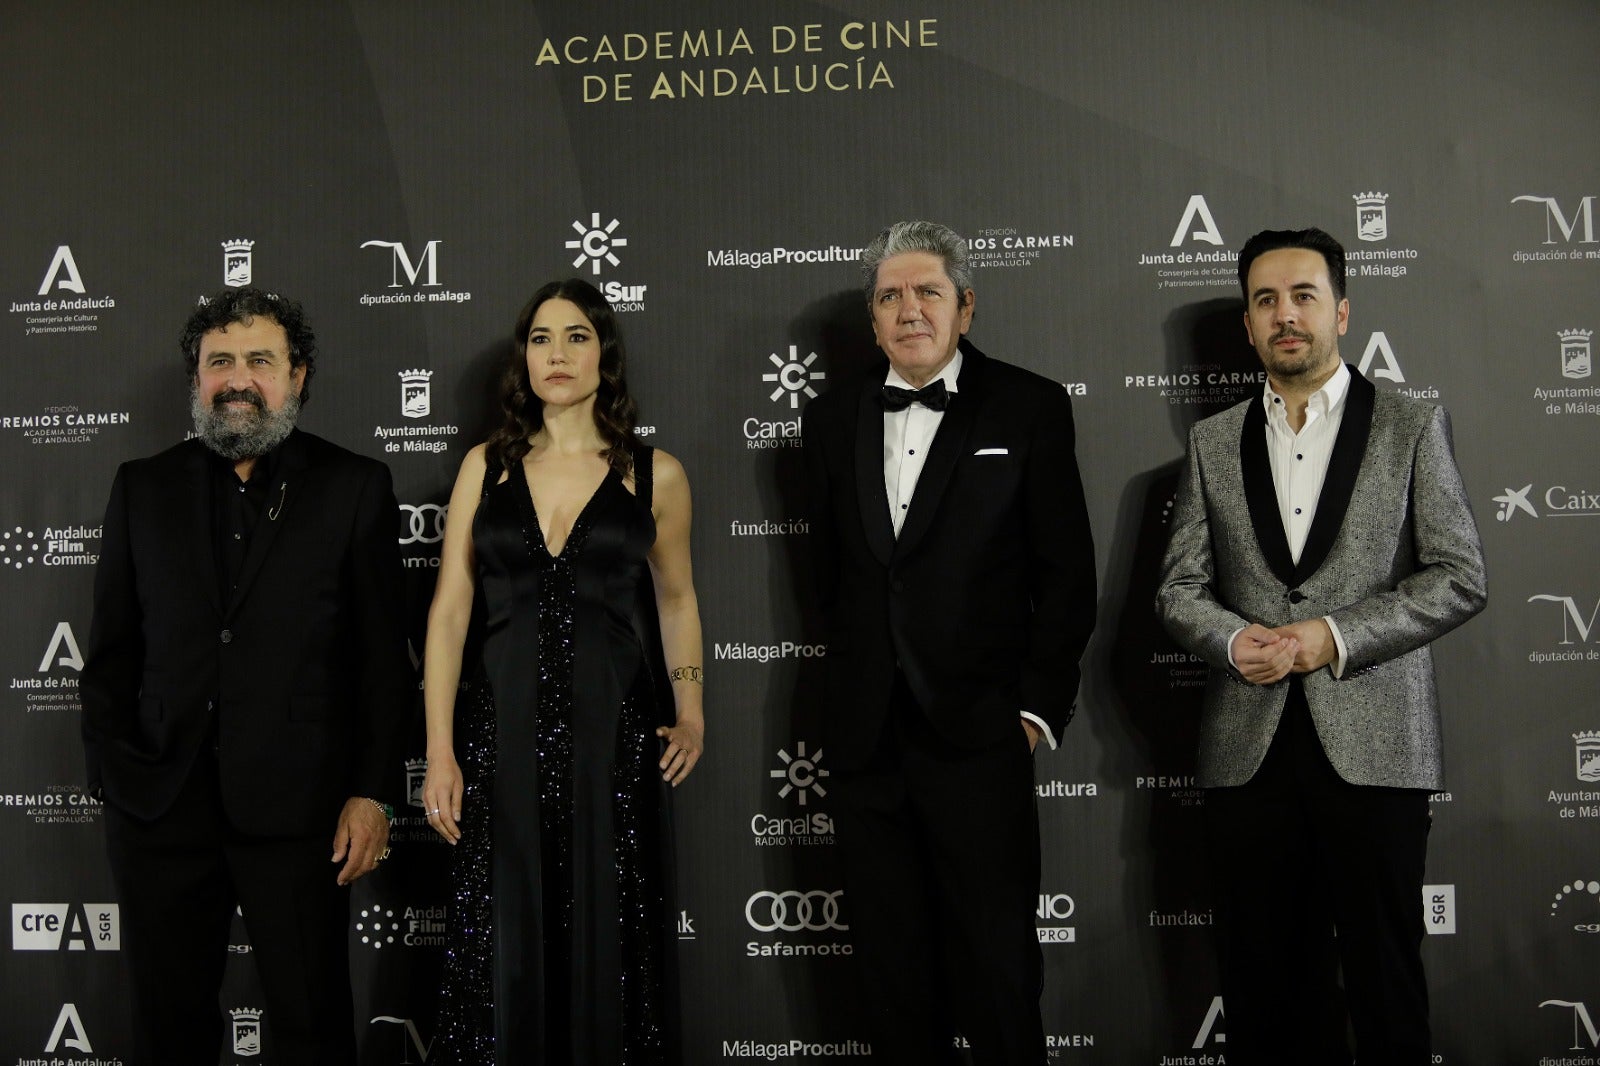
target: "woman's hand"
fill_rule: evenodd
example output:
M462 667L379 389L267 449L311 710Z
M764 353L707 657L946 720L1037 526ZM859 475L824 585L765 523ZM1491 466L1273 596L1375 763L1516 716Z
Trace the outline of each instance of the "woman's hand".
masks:
M704 720L696 719L680 719L674 726L656 728L655 735L667 741L667 746L658 765L663 772L663 779L676 788L695 767L703 751Z
M461 836L459 825L463 792L463 779L456 759L453 754L429 757L422 795L428 823L451 845L458 843Z

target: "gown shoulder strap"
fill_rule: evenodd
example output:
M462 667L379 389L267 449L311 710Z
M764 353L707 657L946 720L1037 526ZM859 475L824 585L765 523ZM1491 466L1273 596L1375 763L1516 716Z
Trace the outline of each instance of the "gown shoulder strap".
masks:
M647 508L652 506L653 474L653 459L654 447L647 445L636 443L632 446L633 464L633 474L635 485L635 495Z

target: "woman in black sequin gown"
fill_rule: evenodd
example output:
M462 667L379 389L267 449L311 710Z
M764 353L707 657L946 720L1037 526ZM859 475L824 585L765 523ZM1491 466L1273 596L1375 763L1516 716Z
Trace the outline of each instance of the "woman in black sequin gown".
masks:
M466 456L452 495L426 645L425 684L429 763L423 794L430 824L452 844L452 891L436 1040L437 1062L481 1064L674 1064L678 1054L668 790L691 772L702 750L701 637L689 557L690 497L680 463L634 440L634 409L622 375L623 347L610 308L592 285L574 278L540 288L519 316L502 388L505 425Z

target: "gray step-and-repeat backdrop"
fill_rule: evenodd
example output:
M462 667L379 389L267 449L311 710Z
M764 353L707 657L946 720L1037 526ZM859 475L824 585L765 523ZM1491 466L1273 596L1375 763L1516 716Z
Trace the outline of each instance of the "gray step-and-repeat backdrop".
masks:
M696 493L694 553L707 642L708 755L678 798L686 1055L690 1063L869 1057L831 834L826 754L809 726L818 646L808 624L798 436L806 400L859 365L871 344L853 265L860 246L888 220L920 216L947 222L974 239L980 347L1061 381L1074 397L1103 593L1076 723L1036 768L1046 859L1036 918L1047 961L1046 1024L1056 1062L1160 1065L1225 1062L1227 1017L1216 987L1209 894L1191 755L1202 665L1178 651L1154 622L1150 598L1187 426L1261 387L1232 274L1237 248L1257 228L1320 224L1351 248L1351 327L1342 351L1379 385L1446 405L1492 567L1489 610L1439 645L1450 789L1436 795L1426 898L1437 1056L1447 1066L1589 1064L1600 1058L1600 382L1592 373L1592 334L1600 325L1600 9L1588 0L1200 4L865 2L54 4L7 1L0 13L0 360L0 892L11 926L0 952L0 1063L117 1064L128 1052L125 971L97 804L85 795L77 694L104 503L116 463L178 442L189 427L177 330L201 293L250 281L304 300L323 347L307 428L387 461L396 476L413 641L419 651L448 490L460 458L491 424L490 376L519 305L545 279L577 273L598 283L622 314L647 435L684 460ZM396 824L396 857L353 892L351 933L364 1064L426 1063L445 912L444 853L413 806ZM277 1063L241 924L222 1002L234 1019L227 1062ZM394 771L421 782L420 706L411 708L414 759Z

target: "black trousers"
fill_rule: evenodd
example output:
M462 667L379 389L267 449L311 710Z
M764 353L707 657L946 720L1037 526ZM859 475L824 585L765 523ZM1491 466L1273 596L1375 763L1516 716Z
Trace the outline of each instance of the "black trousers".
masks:
M981 1066L1037 1066L1046 1060L1040 1005L1044 969L1034 921L1040 878L1040 853L1032 758L1019 719L1014 742L975 752L956 749L935 735L901 681L879 748L864 771L833 774L837 844L844 871L844 904L871 1026L874 1061L922 1066L953 1061L956 1031L968 1039L973 1061Z
M334 883L339 867L330 861L334 824L325 833L305 838L250 838L233 831L223 813L214 754L204 750L172 809L151 824L131 818L107 803L105 817L110 864L119 899L124 950L131 973L135 1055L129 1066L216 1066L228 1028L222 1006L261 1009L262 1049L282 1063L351 1066L356 1054L348 958L349 890ZM244 914L265 1002L218 1005L235 906Z
M1229 1066L1351 1063L1337 974L1342 967L1344 996L1360 1066L1425 1066L1431 1061L1427 992L1420 950L1425 928L1421 891L1430 818L1427 791L1351 785L1339 776L1322 751L1301 685L1295 682L1276 734L1261 767L1247 785L1207 790L1206 820L1219 906L1218 927Z

